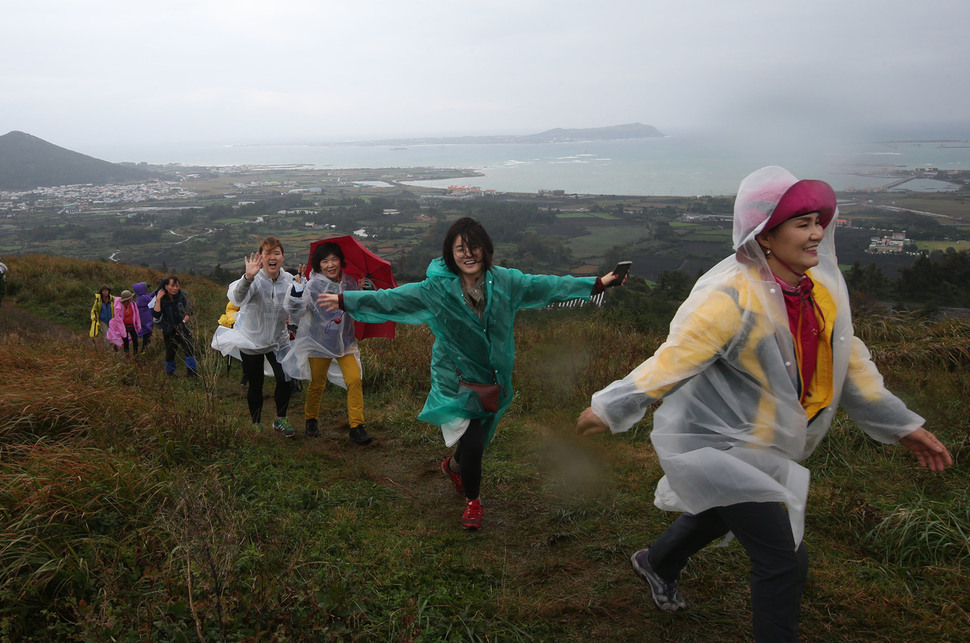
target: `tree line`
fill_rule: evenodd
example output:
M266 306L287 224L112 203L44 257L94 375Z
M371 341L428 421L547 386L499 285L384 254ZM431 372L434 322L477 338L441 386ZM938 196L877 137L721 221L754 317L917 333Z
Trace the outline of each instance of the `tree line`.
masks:
M952 249L945 253L931 256L920 255L910 267L901 269L898 279L888 279L876 265L862 266L857 262L844 274L851 293L878 301L890 300L907 304L917 304L928 307L951 307L970 308L970 255L965 252L957 252Z

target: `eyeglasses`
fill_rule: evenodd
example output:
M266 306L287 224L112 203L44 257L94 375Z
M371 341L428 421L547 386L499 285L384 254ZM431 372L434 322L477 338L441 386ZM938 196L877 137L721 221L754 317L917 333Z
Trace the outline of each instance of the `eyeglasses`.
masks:
M454 247L454 255L458 256L459 255L464 256L473 257L482 250L480 247L475 247L471 248L463 246Z

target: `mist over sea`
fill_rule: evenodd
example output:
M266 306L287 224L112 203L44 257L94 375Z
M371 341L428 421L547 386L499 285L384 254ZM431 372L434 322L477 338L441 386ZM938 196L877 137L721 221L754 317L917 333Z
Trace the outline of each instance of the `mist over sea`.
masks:
M876 138L846 142L763 140L759 142L677 133L661 138L545 144L407 144L384 146L343 143L303 144L222 144L94 146L77 151L113 162L179 163L189 165L307 165L315 168L440 167L470 168L484 176L422 183L440 188L457 183L501 191L533 193L539 190L559 189L578 194L654 195L690 196L697 195L733 195L742 177L763 165L782 165L801 178L825 179L838 190L865 189L888 184L890 170L930 167L970 170L970 142L966 132L934 132L930 135L885 133ZM909 188L929 191L949 189L948 184L930 181L908 183Z

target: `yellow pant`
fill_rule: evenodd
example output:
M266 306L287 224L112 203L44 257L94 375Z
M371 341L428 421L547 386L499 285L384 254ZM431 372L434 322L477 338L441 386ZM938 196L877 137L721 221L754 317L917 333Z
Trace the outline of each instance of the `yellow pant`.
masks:
M347 387L347 399L349 426L354 427L364 424L363 399L361 376L361 372L354 354L348 354L341 357L336 358ZM309 357L309 363L312 379L307 391L305 403L304 415L305 419L316 419L323 393L327 383L327 373L331 362L331 358L323 358Z

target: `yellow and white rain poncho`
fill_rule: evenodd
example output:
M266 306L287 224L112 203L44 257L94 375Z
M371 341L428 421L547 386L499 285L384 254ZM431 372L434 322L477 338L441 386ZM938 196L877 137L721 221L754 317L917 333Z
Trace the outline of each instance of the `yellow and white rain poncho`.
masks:
M892 443L922 426L924 419L907 409L903 402L887 391L865 345L853 333L847 290L834 254L834 225L827 229L818 250L819 264L807 273L815 283L815 301L824 314L825 328L819 339L818 366L812 385L813 396L802 406L798 365L782 293L756 239L784 192L798 180L781 167L766 167L751 174L740 186L734 210L734 253L701 277L671 323L669 336L656 353L630 373L592 396L591 410L616 433L626 431L642 419L650 403L665 399L655 413L651 439L665 474L658 484L654 503L661 509L696 514L713 507L748 502L783 502L787 506L796 545L802 541L810 472L798 463L810 455L827 432L837 407L841 404L868 435L881 442Z

